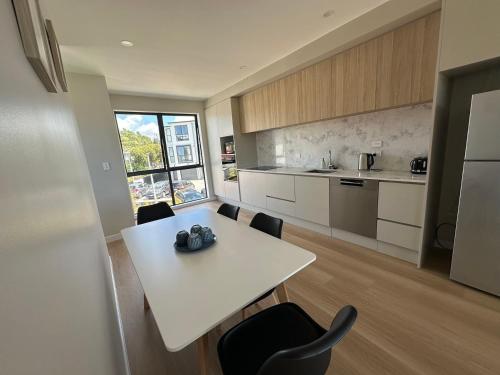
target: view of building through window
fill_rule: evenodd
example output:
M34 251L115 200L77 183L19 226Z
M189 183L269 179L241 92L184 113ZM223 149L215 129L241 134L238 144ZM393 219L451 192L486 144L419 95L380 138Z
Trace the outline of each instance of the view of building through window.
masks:
M199 131L196 115L174 114L154 114L115 112L116 116L130 192L135 213L138 207L164 201L171 205L175 205L207 198L206 183L203 166L203 158L199 141Z

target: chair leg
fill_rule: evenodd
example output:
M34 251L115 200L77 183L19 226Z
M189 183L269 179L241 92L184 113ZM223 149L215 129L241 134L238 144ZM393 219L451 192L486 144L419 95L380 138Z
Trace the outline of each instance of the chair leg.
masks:
M278 293L275 290L272 294L273 300L276 305L280 303L280 302L276 294Z
M205 334L197 340L198 361L199 365L199 371L200 375L207 375L208 373L208 334Z
M150 307L149 303L145 294L143 295L144 297L144 310L147 311L151 308Z
M276 292L280 301L280 302L284 303L285 302L289 302L289 298L288 293L286 288L285 283L282 283L276 287Z

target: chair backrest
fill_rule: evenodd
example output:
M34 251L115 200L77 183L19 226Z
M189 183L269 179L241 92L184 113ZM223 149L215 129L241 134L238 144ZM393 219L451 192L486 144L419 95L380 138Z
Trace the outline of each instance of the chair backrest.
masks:
M234 220L237 220L240 208L239 206L235 206L227 203L223 203L219 208L217 212L218 213Z
M278 218L273 217L263 213L257 213L253 218L250 224L250 226L261 231L280 239L282 234L283 220Z
M259 370L258 375L284 374L295 375L324 375L330 363L331 355L331 349L349 332L355 321L357 316L357 310L352 306L349 305L342 308L337 314L333 320L330 329L323 335L314 341L308 344L293 348L279 351L266 360Z
M138 225L165 218L175 216L175 214L169 205L165 202L160 202L152 205L139 207L137 213L137 223Z

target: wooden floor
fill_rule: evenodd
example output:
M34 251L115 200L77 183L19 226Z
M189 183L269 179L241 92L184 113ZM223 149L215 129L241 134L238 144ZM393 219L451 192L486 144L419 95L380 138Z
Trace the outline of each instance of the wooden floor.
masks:
M424 375L462 374L500 374L500 299L450 281L441 273L428 270L418 270L414 265L341 241L332 239L289 225L285 225L283 239L314 252L318 260L287 282L291 300L304 308L324 327L328 327L334 314L345 304L353 304L359 311L358 319L352 331L334 350L328 374L346 375L363 374L420 374ZM123 242L117 241L108 245L112 258L132 375L185 374L197 374L196 349L193 344L179 353L166 352L151 312L144 313L141 287ZM210 332L210 369L212 374L221 374L215 348L220 332ZM227 330L241 318L234 316L223 325L223 330ZM249 222L251 214L242 210L239 221ZM217 203L206 203L205 207L217 208Z

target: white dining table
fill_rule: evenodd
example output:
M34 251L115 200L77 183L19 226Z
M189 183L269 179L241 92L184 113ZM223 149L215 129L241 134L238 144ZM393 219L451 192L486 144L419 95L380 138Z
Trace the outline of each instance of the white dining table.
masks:
M250 227L246 224L235 221L206 208L199 208L164 219L124 229L121 232L144 292L145 308L151 310L167 350L175 353L197 340L200 372L206 375L207 333L232 315L240 311L251 302L276 286L280 302L288 300L284 282L316 259L315 254ZM210 227L217 238L214 245L206 249L190 253L176 251L174 247L177 232L181 230L189 230L193 224Z

